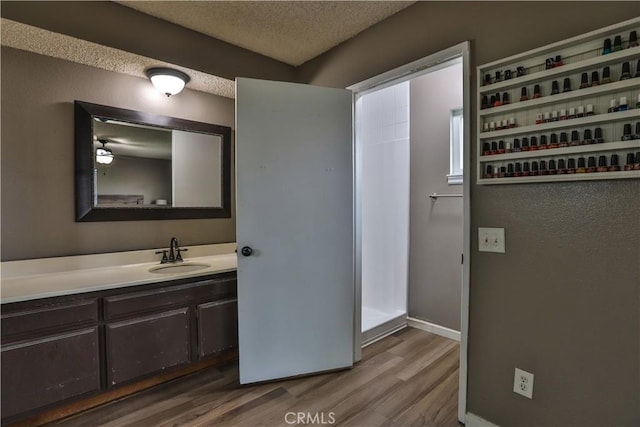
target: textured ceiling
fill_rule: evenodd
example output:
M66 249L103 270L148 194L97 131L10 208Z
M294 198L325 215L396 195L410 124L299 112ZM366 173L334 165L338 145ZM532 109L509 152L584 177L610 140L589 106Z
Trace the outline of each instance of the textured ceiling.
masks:
M118 1L118 3L142 12L278 60L294 66L298 66L349 39L366 29L416 2L414 1Z

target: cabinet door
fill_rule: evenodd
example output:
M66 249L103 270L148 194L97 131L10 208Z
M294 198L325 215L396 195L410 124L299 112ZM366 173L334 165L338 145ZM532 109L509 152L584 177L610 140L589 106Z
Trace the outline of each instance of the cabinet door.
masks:
M3 347L1 353L2 399L2 419L76 396L99 390L100 386L100 375L98 349L98 336L97 327L21 342Z
M237 314L237 299L232 299L201 304L197 306L198 328L198 348L200 358L216 354L222 351L237 347L238 343Z
M188 363L190 359L190 350L189 309L184 307L179 309L106 325L107 371L108 386L113 386L135 378L154 373L163 371L169 368Z

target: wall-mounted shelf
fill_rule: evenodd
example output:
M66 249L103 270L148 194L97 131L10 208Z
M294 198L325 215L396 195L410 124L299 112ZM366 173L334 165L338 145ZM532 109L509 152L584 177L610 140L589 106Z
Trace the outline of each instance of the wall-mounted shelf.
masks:
M640 17L478 67L477 72L478 131L477 144L477 183L483 185L640 178L640 130L640 109L636 105L640 100L640 54L640 46L628 46L631 31L640 32ZM498 141L507 149L518 146L515 138L557 136L552 134L578 132L581 136L588 130L593 131L595 126L606 142L565 147L482 155L484 145ZM610 172L569 173L578 168L532 173L547 163L594 161L605 162ZM536 124L541 115L559 116L573 109L577 110L592 108L595 114ZM507 97L514 102L501 106L481 108L483 96L490 96ZM622 49L603 55L603 43L608 37L612 42L617 35L622 39ZM484 77L498 74L509 69L514 77L510 79L483 85ZM519 101L522 90L531 98L534 84L539 85L542 97ZM595 84L592 79L603 77L603 67L609 67L612 82ZM564 65L545 70L545 60L560 56ZM626 97L627 109L609 112L613 104L620 102ZM484 131L492 122L499 128L507 123L515 123L515 127ZM518 169L531 166L531 176L519 176ZM624 62L629 64L630 76L622 79ZM550 95L553 81L558 83L560 93ZM587 86L580 89L584 72L590 78ZM525 76L515 77L518 68L527 70ZM563 93L565 81L571 88ZM619 168L614 167L617 159ZM486 173L489 168L494 173Z

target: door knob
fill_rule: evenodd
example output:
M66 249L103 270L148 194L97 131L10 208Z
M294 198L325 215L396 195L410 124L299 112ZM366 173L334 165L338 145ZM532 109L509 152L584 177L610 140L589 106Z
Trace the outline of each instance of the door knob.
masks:
M250 256L253 252L253 250L251 247L245 246L241 248L241 254L246 257Z

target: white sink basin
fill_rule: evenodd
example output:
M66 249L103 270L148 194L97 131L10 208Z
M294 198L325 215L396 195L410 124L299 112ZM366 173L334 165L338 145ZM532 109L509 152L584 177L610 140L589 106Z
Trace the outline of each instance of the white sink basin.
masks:
M152 267L147 271L152 272L150 273L169 274L184 273L191 272L211 267L211 265L206 263L190 262L182 262L180 263L175 263L163 264Z

